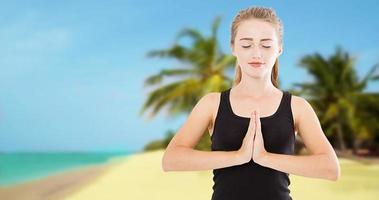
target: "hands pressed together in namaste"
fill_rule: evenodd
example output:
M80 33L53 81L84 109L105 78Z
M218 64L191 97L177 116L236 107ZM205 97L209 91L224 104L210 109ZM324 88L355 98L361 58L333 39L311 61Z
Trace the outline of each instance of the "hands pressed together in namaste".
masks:
M239 158L241 163L248 163L252 158L254 162L260 164L260 163L267 154L267 152L264 147L264 143L262 134L261 129L261 123L260 119L259 110L255 109L251 114L248 130L243 140L242 144L240 148L237 152L238 158Z

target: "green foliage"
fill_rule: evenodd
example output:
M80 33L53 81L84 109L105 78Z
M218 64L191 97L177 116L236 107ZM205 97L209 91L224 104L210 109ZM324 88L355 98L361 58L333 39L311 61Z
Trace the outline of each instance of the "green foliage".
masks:
M192 109L201 97L210 92L214 92L223 90L229 87L232 83L232 79L225 75L227 69L234 69L235 57L231 55L224 54L221 50L217 40L217 30L221 19L217 17L212 24L211 28L212 32L210 36L205 36L195 29L189 28L185 28L178 33L173 44L170 48L161 50L154 50L147 53L148 57L172 58L183 64L171 69L162 69L159 73L152 75L145 80L144 87L149 86L160 85L149 93L140 111L140 116L150 108L152 109L149 115L150 119L156 115L164 107L168 109L169 117L175 117L181 114L188 114ZM179 43L181 38L189 38L192 42L189 47ZM166 83L162 82L168 78L176 78L179 80Z
M356 59L338 45L335 53L326 58L319 53L304 56L299 61L299 65L307 71L312 77L312 82L294 83L294 88L289 90L292 94L306 98L315 110L324 131L333 146L337 146L343 151L347 148L357 148L371 141L379 141L378 115L379 93L368 93L364 91L370 81L378 81L379 75L374 73L379 69L379 64L374 65L363 78L359 79L354 66ZM211 36L205 36L196 29L186 28L178 33L172 46L167 49L151 51L146 55L150 57L173 58L184 65L173 69L163 69L159 73L146 78L144 86L160 85L149 93L146 101L140 111L140 116L149 108L153 109L149 116L153 117L165 106L168 110L168 116L173 117L190 112L201 97L210 92L219 92L231 87L233 79L226 76L226 71L230 69L234 70L236 60L234 56L225 54L221 51L217 38L217 30L221 19L217 17L211 25ZM153 141L146 146L146 150L166 148L175 133L171 132L164 139ZM195 148L201 150L210 150L211 142L208 132L204 134ZM188 46L180 45L179 40L184 37L188 37L193 42ZM177 82L163 83L165 78L177 78ZM298 151L301 145L296 145Z
M166 148L175 134L175 132L171 131L167 131L167 132L164 138L160 140L156 140L152 141L145 146L144 151L148 151L162 149L166 149ZM210 145L211 147L211 141L208 132L204 133L197 145L196 144L195 149L200 150L210 151L211 150Z
M358 149L362 141L373 140L378 133L377 127L379 123L378 114L378 107L379 103L378 92L372 93L368 93L364 91L370 81L377 81L379 76L376 72L379 67L379 64L374 65L364 77L359 79L354 66L356 58L351 57L349 53L344 51L338 46L334 54L327 58L324 57L318 53L311 55L304 56L300 61L300 66L306 69L313 79L313 82L298 83L294 85L300 87L298 94L307 98L315 110L326 133L329 139L332 140L332 144L338 144L338 146L343 152L348 148Z
M165 136L164 138L160 140L156 140L152 141L146 145L145 144L144 151L148 151L161 149L165 149L168 145L171 140L175 134L176 133L170 130L171 131L167 131Z

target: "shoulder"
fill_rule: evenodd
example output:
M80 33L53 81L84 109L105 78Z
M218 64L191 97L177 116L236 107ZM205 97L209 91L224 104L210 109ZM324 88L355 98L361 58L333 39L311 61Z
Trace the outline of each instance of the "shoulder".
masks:
M300 120L304 117L301 117L310 113L314 113L313 109L310 103L304 98L303 97L291 94L291 107L293 114L295 127L297 130L298 124L299 126Z
M222 93L218 92L212 92L208 93L202 96L199 101L202 104L204 104L204 106L212 106L214 103L219 101L220 99L220 94Z
M310 103L304 98L300 96L292 95L291 94L292 98L291 105L293 105L295 109L302 111L308 110L313 108L312 107ZM303 112L298 113L300 114Z
M214 114L215 108L216 110L218 106L221 98L221 92L212 92L205 94L201 99L204 103L204 105L212 111L212 114Z
M214 111L217 107L220 101L221 92L209 92L201 97L200 99L197 103L196 107L200 107L204 110L202 111L208 111L209 116L213 116L214 112Z
M202 112L207 115L209 120L210 120L210 127L212 127L216 116L221 99L221 92L210 92L202 96L198 103L200 108L201 106L202 108Z
M295 95L291 94L291 104L297 106L303 106L308 103L306 99L300 96Z

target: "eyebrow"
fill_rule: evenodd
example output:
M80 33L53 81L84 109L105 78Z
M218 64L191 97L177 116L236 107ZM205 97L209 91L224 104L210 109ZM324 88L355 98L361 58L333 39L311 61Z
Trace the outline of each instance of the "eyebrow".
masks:
M239 40L246 40L253 41L253 38L242 38ZM267 38L263 38L265 39L261 39L261 41L268 41L273 39Z

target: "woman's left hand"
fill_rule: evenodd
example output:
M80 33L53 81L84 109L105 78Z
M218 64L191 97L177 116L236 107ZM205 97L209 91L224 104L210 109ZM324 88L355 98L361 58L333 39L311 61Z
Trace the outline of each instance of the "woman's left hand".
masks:
M258 109L257 111L256 109L255 115L255 119L256 127L254 132L255 132L253 149L253 153L252 158L255 163L261 164L262 161L267 154L267 152L264 146L264 142L263 137L261 130L260 114Z

